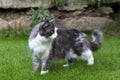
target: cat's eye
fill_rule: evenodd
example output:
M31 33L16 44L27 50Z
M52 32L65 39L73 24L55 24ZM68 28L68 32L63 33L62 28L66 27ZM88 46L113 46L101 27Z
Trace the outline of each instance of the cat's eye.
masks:
M54 33L54 31L51 31L51 33Z

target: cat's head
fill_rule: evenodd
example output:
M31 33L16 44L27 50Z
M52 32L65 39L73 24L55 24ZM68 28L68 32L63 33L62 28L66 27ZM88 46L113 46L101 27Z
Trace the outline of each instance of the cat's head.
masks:
M54 35L55 26L55 22L53 18L52 20L46 21L39 27L39 33L41 36L48 37L52 35L53 33Z

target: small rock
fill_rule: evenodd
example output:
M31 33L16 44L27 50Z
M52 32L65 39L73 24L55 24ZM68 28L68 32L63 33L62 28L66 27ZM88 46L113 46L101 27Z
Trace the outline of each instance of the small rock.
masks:
M103 27L104 26L112 22L112 20L108 18L104 17L81 17L77 18L79 17L75 17L73 18L72 16L71 18L67 18L60 20L61 19L56 19L56 22L58 26L61 26L67 28L74 28L80 30L90 30Z
M58 7L58 10L71 11L82 10L89 5L69 5L67 6Z
M30 21L30 17L26 16L21 16L20 18L12 20L8 22L9 26L14 27L25 27L23 28L27 27L30 27L30 23L31 25Z
M7 25L8 27L8 22L0 18L0 29L5 28Z
M114 12L112 8L110 7L104 7L106 6L102 7L99 9L99 13L100 12L103 14L108 15Z

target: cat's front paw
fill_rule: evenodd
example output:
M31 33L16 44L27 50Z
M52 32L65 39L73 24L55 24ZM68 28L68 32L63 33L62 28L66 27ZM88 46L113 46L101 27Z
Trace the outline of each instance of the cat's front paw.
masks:
M42 72L39 74L43 75L48 73L48 70L44 71L40 71Z
M89 63L86 65L94 65L94 63Z
M92 59L88 60L88 65L94 65L94 61L95 60Z
M68 67L70 65L68 64L64 64L63 67Z

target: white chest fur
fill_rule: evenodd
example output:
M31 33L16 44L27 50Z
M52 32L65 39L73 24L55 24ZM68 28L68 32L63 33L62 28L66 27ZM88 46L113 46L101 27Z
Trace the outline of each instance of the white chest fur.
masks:
M44 57L48 56L50 47L51 45L52 39L50 38L46 38L42 36L41 37L38 33L37 35L34 39L30 40L29 41L29 45L30 49L34 51L34 53L33 54L39 57Z

